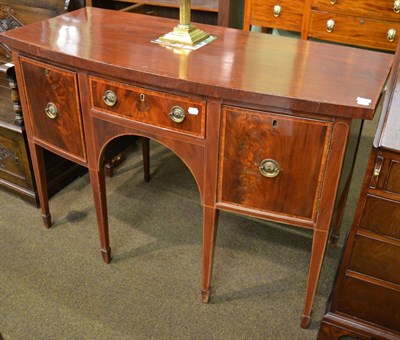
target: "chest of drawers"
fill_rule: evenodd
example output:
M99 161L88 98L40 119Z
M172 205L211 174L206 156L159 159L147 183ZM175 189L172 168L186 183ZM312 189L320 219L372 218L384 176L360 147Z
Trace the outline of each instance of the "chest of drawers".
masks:
M392 1L384 0L371 1L327 0L286 1L284 0L274 1L246 0L245 5L244 29L248 30L252 25L300 32L303 39L314 38L329 41L377 49L395 51L400 33L400 2L396 0Z
M396 60L392 75L384 109L371 153L352 227L347 242L342 261L331 296L327 312L323 319L319 333L318 339L335 339L348 335L363 339L398 339L400 335L400 152L400 133L399 88L400 84L399 75L399 49L396 53Z
M211 43L190 53L168 49L150 42L177 24L172 20L92 8L86 8L33 26L27 29L1 35L0 39L12 47L19 81L23 84L22 101L36 178L40 186L42 216L47 227L52 223L47 197L42 152L47 149L88 168L93 192L103 259L108 263L111 259L107 214L106 189L103 166L103 153L109 142L125 135L136 135L156 140L175 152L189 168L198 186L203 210L203 245L202 302L208 302L211 291L210 283L219 210L224 210L310 229L314 233L304 309L301 320L302 327L308 326L337 195L339 182L351 129L355 122L373 117L393 59L386 54L291 39L250 34L239 30L209 26L204 29L218 38Z

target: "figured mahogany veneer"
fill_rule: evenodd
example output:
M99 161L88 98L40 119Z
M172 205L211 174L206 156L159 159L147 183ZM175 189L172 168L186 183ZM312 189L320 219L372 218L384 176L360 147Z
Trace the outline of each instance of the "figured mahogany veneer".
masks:
M79 100L78 94L77 73L54 67L25 58L20 59L24 82L23 83L26 88L27 97L27 102L29 106L31 125L33 128L33 135L37 143L47 146L56 151L60 149L64 152L69 154L73 158L77 158L85 163L86 159ZM57 117L52 119L47 116L45 110L48 103L53 103L58 110Z
M344 161L351 163L354 155L351 151L345 156L351 129L361 124L351 124L354 119L371 119L374 114L391 65L392 57L386 54L251 33L227 28L197 25L218 38L212 43L186 54L150 42L176 26L176 21L165 19L93 8L86 8L30 27L1 35L0 40L12 47L18 78L23 86L22 99L36 178L40 188L42 213L45 224L50 226L51 218L46 193L42 154L45 147L88 167L91 181L98 224L102 256L107 263L111 260L103 163L103 152L110 142L121 136L136 135L156 140L175 152L189 168L199 188L203 210L203 256L202 301L207 302L211 291L210 285L219 209L311 229L314 233L304 309L301 324L303 328L308 326L335 205L338 201L338 227L346 196L346 189L337 196ZM47 117L44 110L49 100L60 106L59 120ZM171 121L170 113L174 107L180 107L186 118L181 122ZM279 165L280 172L268 178L260 173L269 174L272 162L263 163L270 158ZM71 120L61 118L63 114L71 116ZM36 97L43 93L43 100ZM78 99L80 109L75 108ZM55 125L54 133L49 127Z

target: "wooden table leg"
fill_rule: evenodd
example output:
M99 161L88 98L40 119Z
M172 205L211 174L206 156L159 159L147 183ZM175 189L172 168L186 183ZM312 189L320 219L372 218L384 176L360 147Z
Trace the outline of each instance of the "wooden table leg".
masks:
M34 174L38 192L39 200L41 208L43 222L46 228L50 228L52 224L51 217L48 200L48 194L45 165L43 148L39 146L32 142L29 142L30 153L32 161L32 165L34 170Z
M311 315L313 303L317 286L321 270L326 247L328 235L328 231L324 230L314 230L313 240L311 254L307 285L306 291L305 304L303 312L301 319L301 328L308 328L311 319Z
M149 142L150 142L149 138L143 137L141 137L140 140L141 140L142 150L143 160L144 174L144 178L145 182L149 182L150 180L150 149Z
M89 169L89 172L93 194L97 220L99 235L101 248L100 249L104 262L109 263L111 260L111 249L109 245L109 234L108 225L107 206L106 195L105 178L104 169L97 170Z
M203 272L202 279L201 302L207 303L209 299L211 289L210 284L212 272L213 260L217 230L219 211L214 207L203 206Z

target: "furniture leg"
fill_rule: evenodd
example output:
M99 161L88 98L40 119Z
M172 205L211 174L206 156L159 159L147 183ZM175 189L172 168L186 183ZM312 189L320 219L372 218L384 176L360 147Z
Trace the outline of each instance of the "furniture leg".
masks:
M361 121L357 135L358 135L353 152L351 167L347 180L339 201L335 218L332 226L332 230L330 238L330 246L335 247L338 241L340 228L342 221L345 209L347 199L349 191L354 170L355 166L356 158L358 151L360 143L363 127L363 121Z
M37 145L32 142L29 142L30 152L32 160L32 164L38 192L39 200L41 208L43 221L46 228L50 228L52 224L51 220L51 216L49 208L48 197L48 192L47 185L45 164L44 157L43 148Z
M141 141L143 158L144 176L145 183L150 181L150 151L149 142L150 142L149 138L144 137L140 137Z
M330 238L330 246L335 247L337 243L339 236L339 232L343 217L346 203L350 187L352 175L352 170L351 173L348 178L344 189L339 201L337 210L334 222L332 228L332 230Z
M106 197L105 176L103 168L98 171L93 169L89 169L89 171L96 213L101 248L100 249L103 260L105 263L109 263L111 260L111 249L109 245L109 232L108 228L107 205Z
M308 328L311 319L311 315L313 303L318 282L320 274L328 236L328 232L324 230L314 230L313 240L312 247L308 278L306 292L305 304L303 312L301 319L301 328Z
M126 156L124 151L119 153L108 162L105 165L105 171L107 176L109 177L113 177L114 173L114 169L117 167L125 160Z
M214 207L203 206L203 272L202 279L201 302L207 303L209 299L211 289L210 284L212 271L213 259L217 230L219 211Z

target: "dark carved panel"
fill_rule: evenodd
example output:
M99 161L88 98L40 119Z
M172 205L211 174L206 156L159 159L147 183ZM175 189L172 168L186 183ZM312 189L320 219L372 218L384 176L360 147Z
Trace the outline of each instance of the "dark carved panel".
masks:
M1 6L0 9L0 33L6 31L11 30L11 29L23 26L23 25L14 15L14 10L11 8L7 6ZM6 45L2 43L0 43L0 48L1 46L4 51L4 53L7 58L11 58L11 52L10 48Z

